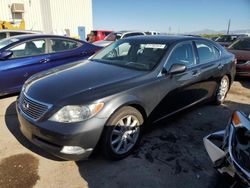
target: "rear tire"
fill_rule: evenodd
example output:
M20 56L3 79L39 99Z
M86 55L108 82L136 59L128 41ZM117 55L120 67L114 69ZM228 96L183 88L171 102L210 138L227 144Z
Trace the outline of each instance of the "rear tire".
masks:
M220 105L224 102L230 87L230 83L229 79L227 75L224 75L220 81L219 87L218 88L215 94L215 104Z
M130 154L135 148L138 144L140 140L141 136L141 130L143 122L144 122L142 114L136 109L132 107L128 106L124 106L126 107L123 107L113 114L105 126L101 141L101 145L103 153L106 158L114 160L118 160L124 158Z

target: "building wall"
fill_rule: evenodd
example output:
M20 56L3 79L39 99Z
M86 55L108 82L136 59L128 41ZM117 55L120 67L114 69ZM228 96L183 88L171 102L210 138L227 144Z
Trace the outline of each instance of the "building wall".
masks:
M23 3L25 9L24 18L26 25L27 30L33 29L34 30L40 30L46 33L50 33L61 34L65 33L65 29L69 29L71 36L78 36L78 26L84 26L86 30L86 33L88 33L92 30L93 26L92 13L92 0L0 0L0 20L10 21L12 20L11 5L13 3Z

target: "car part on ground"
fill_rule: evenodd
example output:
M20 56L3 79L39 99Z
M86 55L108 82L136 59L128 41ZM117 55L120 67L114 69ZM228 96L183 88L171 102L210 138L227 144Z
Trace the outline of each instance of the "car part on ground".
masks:
M209 156L213 163L215 168L222 174L226 173L235 178L241 181L244 185L250 186L250 115L248 118L246 114L238 111L235 111L232 116L229 123L224 131L220 131L209 135L204 138L204 144Z
M186 109L199 103L214 100L219 95L220 103L223 102L230 85L234 81L235 71L234 55L226 51L223 47L212 41L198 37L176 36L137 36L119 40L106 47L87 60L66 65L40 73L26 81L17 103L18 116L22 132L31 142L53 154L69 160L79 160L89 156L99 142L105 156L112 159L120 159L127 156L133 151L140 139L141 129L144 122L157 122L167 117Z
M228 47L228 51L234 54L235 54L237 60L236 71L236 75L241 76L250 77L250 37L243 37L245 38L241 38L236 41L231 45Z

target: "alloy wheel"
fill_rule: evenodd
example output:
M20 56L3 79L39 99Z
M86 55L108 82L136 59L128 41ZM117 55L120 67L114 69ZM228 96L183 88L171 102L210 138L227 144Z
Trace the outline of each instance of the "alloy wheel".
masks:
M227 78L228 77L223 77L221 80L219 89L217 95L217 100L219 101L223 101L225 98L229 88L229 82Z
M140 125L138 118L132 115L127 115L119 120L116 125L113 129L110 138L111 147L113 151L113 152L120 155L128 152L136 143L138 139L140 133L140 129L139 125Z

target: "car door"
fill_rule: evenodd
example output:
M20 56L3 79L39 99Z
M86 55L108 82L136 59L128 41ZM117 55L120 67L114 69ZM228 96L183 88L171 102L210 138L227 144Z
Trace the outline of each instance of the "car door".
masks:
M224 63L223 60L220 60L221 53L219 49L216 46L209 42L204 40L196 40L195 43L196 50L198 59L197 64L197 68L199 72L199 76L200 82L199 87L204 90L207 90L207 94L203 97L206 98L212 97L216 90L221 77L225 74L221 73L223 72Z
M56 38L51 38L47 40L49 40L50 64L51 67L54 67L68 63L76 61L81 60L90 56L91 54L87 51L83 45L88 45L80 42L68 39Z
M161 79L160 83L163 89L163 94L161 102L157 106L152 113L151 118L157 121L163 118L171 115L195 104L202 100L207 93L206 89L204 90L200 88L200 82L202 82L202 78L200 76L200 69L197 65L197 59L195 53L195 47L192 41L183 42L176 45L172 50L164 66L164 68L167 72L171 71L171 67L175 64L181 64L187 67L186 71L176 74L171 74L167 73L160 76L159 79Z
M18 44L8 49L13 52L12 56L5 60L1 60L0 72L0 78L1 82L0 87L0 92L2 93L7 92L5 93L19 92L23 84L29 77L38 72L48 69L50 65L46 64L46 63L49 56L47 52L46 45L46 39L35 39L33 40L29 40Z

